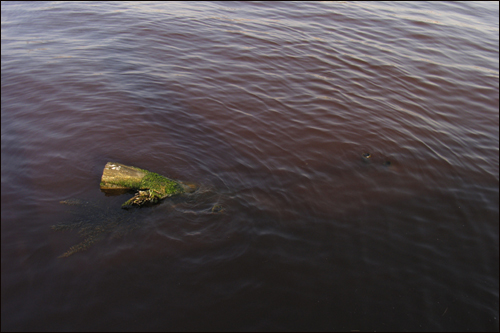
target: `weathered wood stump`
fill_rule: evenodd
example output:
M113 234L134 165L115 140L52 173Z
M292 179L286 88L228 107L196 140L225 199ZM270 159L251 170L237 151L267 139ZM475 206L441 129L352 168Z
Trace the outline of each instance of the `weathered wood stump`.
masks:
M139 184L146 175L147 171L134 167L112 162L108 162L105 166L103 172L101 180L100 188L104 190L121 189L135 189L137 188L136 184Z
M185 184L146 170L113 162L108 162L104 168L101 180L100 187L102 191L111 190L138 191L135 196L122 205L123 208L134 205L141 206L147 203L156 203L165 198L193 191L193 185Z

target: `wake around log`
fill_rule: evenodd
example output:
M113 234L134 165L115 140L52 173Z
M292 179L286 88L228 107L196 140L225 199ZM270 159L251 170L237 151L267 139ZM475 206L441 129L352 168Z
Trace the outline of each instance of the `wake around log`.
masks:
M100 187L102 191L111 190L137 191L136 195L122 205L122 209L131 206L141 206L145 204L154 204L165 198L175 196L187 192L192 192L194 189L192 185L182 183L168 178L153 172L135 167L129 166L114 162L108 162L104 168L101 180Z

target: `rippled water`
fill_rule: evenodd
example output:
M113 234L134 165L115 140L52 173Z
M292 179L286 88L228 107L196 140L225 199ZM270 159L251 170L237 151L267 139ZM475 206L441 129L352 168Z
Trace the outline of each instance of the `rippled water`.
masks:
M175 330L498 331L499 231L498 3L390 3L201 2L164 3L2 2L2 249L2 330L141 330ZM131 196L108 197L99 191L100 175L108 160L141 167L177 179L199 183L202 189L194 197L167 200L154 207L125 211L119 205ZM90 232L103 232L89 248L65 258L58 258ZM66 206L59 201L79 198L85 205ZM64 224L76 227L67 231L53 230L51 226ZM214 204L224 206L222 214L211 213Z

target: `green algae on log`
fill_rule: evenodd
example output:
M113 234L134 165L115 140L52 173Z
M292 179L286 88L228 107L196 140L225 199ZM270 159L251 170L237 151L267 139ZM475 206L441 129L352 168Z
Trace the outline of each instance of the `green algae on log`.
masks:
M113 162L108 162L105 166L103 172L100 185L101 190L105 191L114 190L134 190L138 191L134 197L124 203L121 207L126 208L133 205L140 206L148 203L152 204L156 203L165 198L181 194L187 192L191 192L193 187L146 170Z

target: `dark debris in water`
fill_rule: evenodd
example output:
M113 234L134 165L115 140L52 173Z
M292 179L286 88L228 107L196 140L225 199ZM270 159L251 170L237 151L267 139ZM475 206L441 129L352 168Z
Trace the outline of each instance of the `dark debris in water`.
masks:
M223 213L225 210L223 206L218 204L217 204L213 206L211 210L212 213Z
M381 162L381 158L383 157L379 156L373 157L373 155L371 153L365 152L361 154L362 160L364 163L371 164L380 164L386 167L389 167L393 165L393 162L389 160L383 160L383 162Z

